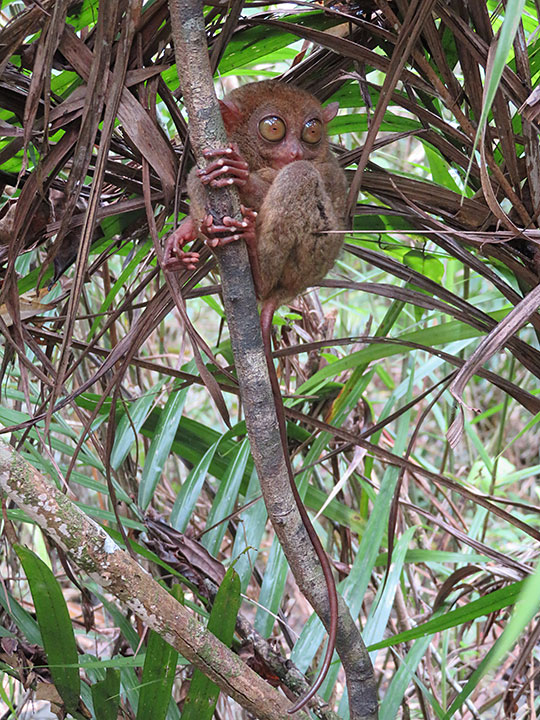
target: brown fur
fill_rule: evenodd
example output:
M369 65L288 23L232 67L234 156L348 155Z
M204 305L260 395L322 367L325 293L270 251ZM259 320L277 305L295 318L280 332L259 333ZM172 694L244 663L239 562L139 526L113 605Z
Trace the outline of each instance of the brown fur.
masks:
M345 176L331 152L325 131L320 142L315 147L300 140L305 120L317 118L325 125L326 118L334 112L325 110L314 96L298 88L275 81L263 81L245 85L231 92L221 103L222 114L230 141L237 146L240 154L248 164L250 173L247 183L239 188L240 198L244 205L257 211L255 246L260 280L257 292L260 301L271 299L278 305L291 300L309 286L321 280L334 264L342 245L342 235L328 231L342 229L346 190ZM206 214L206 190L193 170L188 179L188 190L191 200L192 215L198 227ZM261 118L275 114L286 121L287 135L283 143L270 143L261 137L257 129ZM296 147L300 156L292 162L285 164L292 145Z

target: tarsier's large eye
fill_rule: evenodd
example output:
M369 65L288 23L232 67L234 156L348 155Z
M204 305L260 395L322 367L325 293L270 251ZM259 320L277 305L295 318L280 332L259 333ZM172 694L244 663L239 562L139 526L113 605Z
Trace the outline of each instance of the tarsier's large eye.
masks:
M276 142L282 140L286 133L286 127L284 122L279 116L269 116L262 119L259 123L258 128L261 135L264 139L272 142Z
M313 144L317 143L321 140L323 132L322 124L320 120L316 119L313 119L306 122L303 128L301 137L303 141Z

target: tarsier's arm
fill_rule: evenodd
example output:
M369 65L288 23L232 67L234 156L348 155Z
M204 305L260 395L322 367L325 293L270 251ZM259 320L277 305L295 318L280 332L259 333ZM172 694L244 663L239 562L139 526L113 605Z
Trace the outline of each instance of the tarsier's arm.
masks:
M227 147L223 149L205 152L206 158L213 158L204 169L193 168L187 178L187 189L190 200L190 214L167 239L165 247L163 266L165 270L195 269L199 257L199 253L183 251L183 246L201 236L210 247L222 246L242 238L246 241L255 282L258 276L256 252L254 247L256 210L259 206L269 186L269 182L263 174L249 173L247 164L235 149ZM248 205L241 205L243 219L239 221L229 217L221 218L221 224L216 224L214 219L207 211L207 195L205 186L210 184L214 187L222 187L235 183L240 189L245 187L242 197Z
M187 185L190 198L190 213L168 237L164 249L163 268L168 271L191 270L196 269L200 254L190 251L186 252L182 249L187 243L192 242L198 238L205 213L204 209L206 201L206 192L198 178L195 167L188 175Z

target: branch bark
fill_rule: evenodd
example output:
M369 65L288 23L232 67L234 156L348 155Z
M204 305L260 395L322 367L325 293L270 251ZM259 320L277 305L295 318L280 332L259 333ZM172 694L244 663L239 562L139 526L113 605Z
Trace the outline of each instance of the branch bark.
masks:
M87 573L105 589L134 611L143 622L158 633L180 653L209 677L228 695L261 720L285 720L290 717L287 712L289 701L247 666L242 660L195 619L192 613L179 603L136 562L111 539L104 530L87 516L65 495L50 483L6 443L0 442L0 489L35 521L57 545L61 547L80 570ZM301 719L307 720L306 713L301 713Z
M269 516L299 587L311 604L327 629L329 625L329 606L326 585L318 559L300 517L291 489L276 416L274 400L264 354L252 276L244 243L232 243L217 251L222 283L223 295L251 449ZM201 153L205 148L214 149L225 146L227 139L214 89L208 56L201 0L169 0L173 40L180 84L190 123L190 138L197 162L202 167L206 163ZM377 717L377 698L372 666L360 634L343 599L339 597L339 615L336 647L346 673L351 720L372 720ZM240 217L237 192L229 188L216 190L209 188L209 204L218 219L226 215Z

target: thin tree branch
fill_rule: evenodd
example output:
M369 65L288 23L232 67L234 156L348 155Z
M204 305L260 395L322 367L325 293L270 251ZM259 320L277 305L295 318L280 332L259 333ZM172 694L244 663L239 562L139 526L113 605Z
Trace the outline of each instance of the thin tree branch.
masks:
M298 585L328 630L330 618L326 583L315 551L303 524L291 490L263 348L253 283L245 244L238 241L216 251L221 274L223 295L250 443L268 513ZM190 138L197 162L201 167L206 164L201 151L226 146L227 139L214 89L208 56L201 0L169 0L173 40L180 84L190 123ZM343 599L339 597L339 617L336 647L346 673L351 720L372 720L377 717L376 689L371 663L359 632ZM240 217L237 192L229 188L209 189L209 204L215 217L220 218L226 215Z

